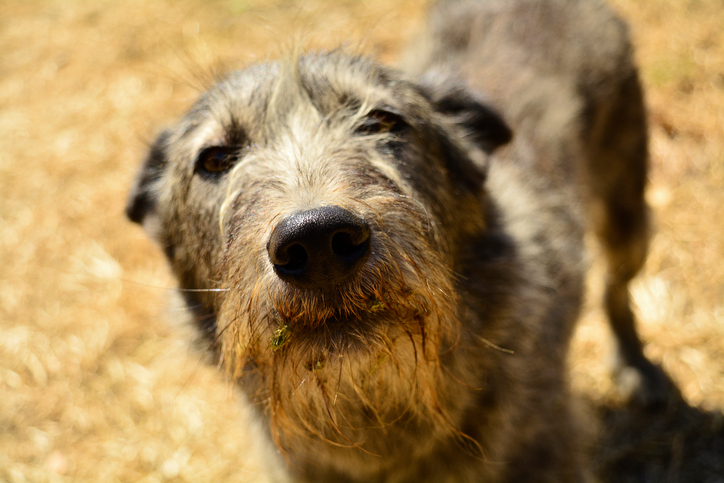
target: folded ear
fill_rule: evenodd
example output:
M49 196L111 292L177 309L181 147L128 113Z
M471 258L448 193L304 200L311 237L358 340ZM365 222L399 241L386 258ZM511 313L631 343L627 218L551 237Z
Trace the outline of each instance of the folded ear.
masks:
M125 212L128 218L135 223L143 224L147 217L156 212L157 204L157 200L156 185L162 174L167 162L165 151L168 140L170 136L170 131L165 131L160 134L152 145L143 163L140 171L137 176L128 201Z
M438 112L449 117L456 124L461 127L466 138L478 147L489 153L511 141L513 133L500 114L481 97L458 82L431 77L421 79L423 90L432 104Z

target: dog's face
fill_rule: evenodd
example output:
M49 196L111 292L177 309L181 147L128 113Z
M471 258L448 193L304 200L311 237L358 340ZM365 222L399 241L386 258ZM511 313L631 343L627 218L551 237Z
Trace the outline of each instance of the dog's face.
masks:
M441 397L441 393L461 390L461 382L441 377L441 365L453 365L458 319L454 274L459 241L485 230L482 188L486 153L510 139L510 132L498 116L462 88L412 84L396 72L357 58L336 53L300 58L297 62L264 64L236 73L204 94L176 126L162 133L151 149L126 210L132 220L143 224L164 248L188 298L199 314L199 324L222 364L267 419L274 441L294 458L320 457L319 445L328 446L332 465L362 464L368 455L426 450L415 434L443 435L455 430L454 422L466 399ZM370 471L389 463L373 457ZM405 429L389 431L391 424Z

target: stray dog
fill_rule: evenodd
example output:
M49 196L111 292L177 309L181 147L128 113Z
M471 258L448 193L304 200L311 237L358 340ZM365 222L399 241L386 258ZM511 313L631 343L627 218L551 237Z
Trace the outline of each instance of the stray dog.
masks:
M270 441L283 454L290 479L309 482L585 481L585 451L571 410L566 363L571 336L581 305L586 267L583 236L587 227L595 230L605 249L609 268L605 303L625 366L641 376L640 396L648 401L660 393L664 374L643 356L629 304L628 283L645 261L648 233L647 210L643 197L647 165L647 132L641 90L624 24L596 0L455 1L435 5L428 28L407 52L404 72L336 51L257 65L233 74L204 93L177 125L160 134L141 169L126 212L132 221L142 223L165 250L203 338L254 409Z

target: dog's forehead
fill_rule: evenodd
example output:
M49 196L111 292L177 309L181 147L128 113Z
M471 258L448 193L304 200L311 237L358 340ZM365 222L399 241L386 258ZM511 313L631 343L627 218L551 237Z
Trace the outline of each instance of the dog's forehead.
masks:
M363 58L332 53L300 57L293 61L278 61L255 65L234 73L208 91L189 113L189 117L209 116L221 120L230 115L256 123L273 113L278 115L297 110L299 106L308 105L324 116L346 107L357 108L364 107L373 108L382 104L395 107L399 110L404 110L405 104L418 104L422 97L418 88L413 84L404 80L396 71Z
M325 55L315 55L302 58L298 65L300 83L313 100L321 101L326 98L352 104L383 102L390 102L404 93L408 96L416 94L416 89L412 84L403 80L401 74L393 69L378 64L366 58L348 56L334 53Z
M175 138L182 149L196 151L211 145L263 145L296 131L295 136L304 136L319 129L322 125L332 128L338 123L345 126L340 132L348 131L356 118L376 109L390 110L404 117L413 124L416 119L424 118L428 100L416 84L405 79L403 74L364 58L335 52L298 57L294 60L273 61L254 65L233 73L204 93L176 126Z

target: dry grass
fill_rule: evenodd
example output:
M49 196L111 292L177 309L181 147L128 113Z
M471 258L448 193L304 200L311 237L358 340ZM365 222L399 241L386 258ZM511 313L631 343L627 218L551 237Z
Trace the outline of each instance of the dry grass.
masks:
M353 38L356 49L372 52L385 61L393 60L401 39L407 38L423 13L420 0L344 2L278 0L275 4L259 0L163 1L4 0L0 5L0 362L0 481L260 481L252 440L245 436L244 417L221 376L201 362L162 316L172 282L161 255L140 230L125 221L121 212L134 172L154 131L183 111L214 71L243 66L301 41L311 47L332 47ZM688 403L674 401L658 414L641 413L618 403L604 365L611 342L596 304L592 302L577 337L573 360L574 383L601 421L603 444L598 452L598 468L609 481L724 481L724 149L724 9L720 0L614 0L614 6L631 21L651 111L653 152L650 197L658 222L650 259L634 290L650 357L662 362ZM601 288L591 279L592 300Z

